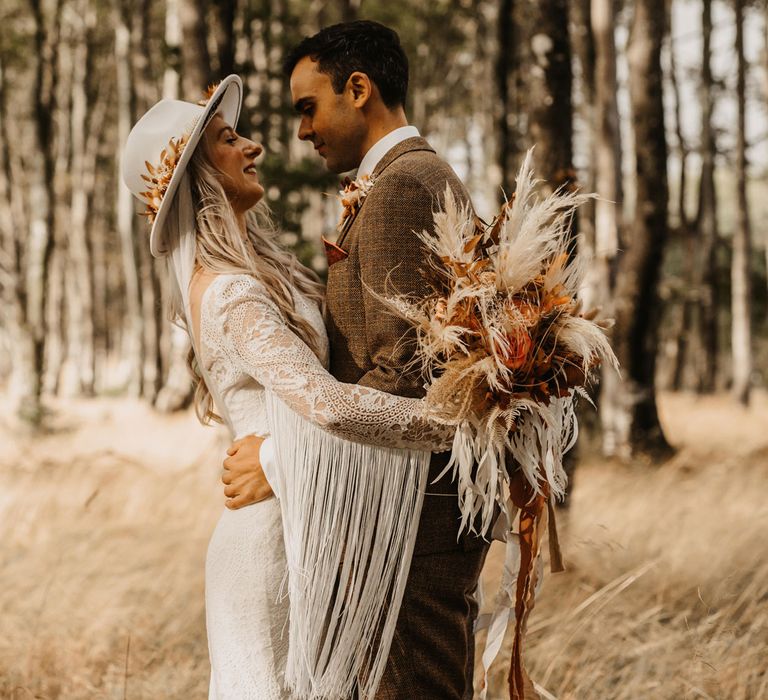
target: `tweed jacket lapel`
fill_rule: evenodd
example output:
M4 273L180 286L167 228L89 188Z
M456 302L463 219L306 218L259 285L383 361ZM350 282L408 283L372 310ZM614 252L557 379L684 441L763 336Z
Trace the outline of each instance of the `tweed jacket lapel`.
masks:
M415 151L428 151L434 153L435 151L423 137L412 137L402 141L389 150L381 159L376 166L371 176L374 180L391 164L401 156L407 153ZM353 215L346 220L336 242L337 246L341 247L365 205L366 197ZM375 191L375 182L371 191Z

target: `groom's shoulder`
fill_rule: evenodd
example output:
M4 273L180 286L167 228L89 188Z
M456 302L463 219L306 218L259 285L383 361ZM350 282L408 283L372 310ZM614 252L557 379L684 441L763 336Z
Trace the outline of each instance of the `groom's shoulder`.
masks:
M377 187L381 187L382 191L417 185L434 195L443 195L447 183L457 195L468 198L466 189L452 167L422 138L414 139L402 143L401 151L388 154L391 160L378 176Z
M401 178L415 177L420 180L431 180L439 177L444 180L448 177L456 177L456 174L448 163L436 153L434 149L423 138L414 138L404 142L390 151L385 158L386 166L379 175L380 181L389 181Z

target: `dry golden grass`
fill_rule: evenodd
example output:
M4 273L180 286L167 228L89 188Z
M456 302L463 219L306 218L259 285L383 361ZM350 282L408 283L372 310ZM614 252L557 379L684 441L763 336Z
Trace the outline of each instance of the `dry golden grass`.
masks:
M39 439L24 434L11 424L0 425L0 698L137 698L192 700L206 697L208 673L202 598L204 549L221 506L217 467L224 449L218 432L198 427L190 415L158 418L138 403L104 400L60 406L54 432ZM768 698L768 545L764 536L768 530L768 398L761 394L750 412L739 410L725 396L705 400L683 396L663 396L661 417L681 452L667 465L618 465L589 461L581 466L570 512L559 520L568 572L548 576L530 621L527 659L531 675L552 698L585 700L712 698L733 700ZM490 698L503 698L504 662L492 673ZM491 566L486 583L492 583L497 567Z
M206 545L221 506L217 468L224 450L216 432L199 427L192 416L156 417L138 403L101 401L68 406L53 433L38 439L13 434L7 427L0 435L3 447L0 468L0 502L2 586L0 590L0 698L115 698L190 699L207 697L207 656L203 604L203 564Z
M580 466L570 512L559 519L567 567L565 574L548 574L529 625L527 663L532 678L546 691L541 695L566 700L595 700L711 698L734 700L768 699L768 486L768 406L763 395L750 413L731 405L726 397L706 399L667 395L662 403L662 417L672 438L681 449L677 456L663 467L639 465L621 466L591 461ZM489 699L505 697L506 664L499 664L491 677Z

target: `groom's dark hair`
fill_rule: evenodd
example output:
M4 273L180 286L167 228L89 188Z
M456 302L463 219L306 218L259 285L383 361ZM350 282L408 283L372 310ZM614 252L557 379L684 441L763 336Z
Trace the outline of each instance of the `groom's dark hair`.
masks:
M402 48L398 34L393 30L377 22L365 20L330 25L313 36L304 38L286 57L283 68L286 76L290 76L298 62L306 56L317 62L319 71L329 75L334 92L340 95L351 73L357 71L365 73L377 87L386 106L391 109L405 105L408 85L408 60Z

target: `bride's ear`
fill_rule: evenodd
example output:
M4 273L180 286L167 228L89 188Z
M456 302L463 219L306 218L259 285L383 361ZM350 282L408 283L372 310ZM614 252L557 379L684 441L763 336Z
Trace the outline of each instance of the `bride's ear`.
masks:
M359 71L355 71L348 78L346 86L346 90L350 93L355 107L361 108L367 103L371 96L373 91L373 85L368 75Z

